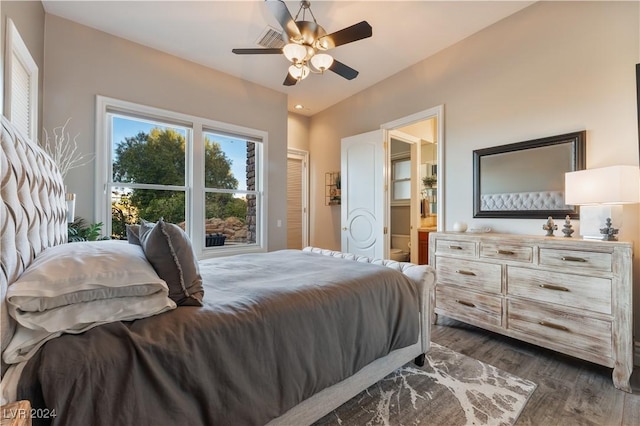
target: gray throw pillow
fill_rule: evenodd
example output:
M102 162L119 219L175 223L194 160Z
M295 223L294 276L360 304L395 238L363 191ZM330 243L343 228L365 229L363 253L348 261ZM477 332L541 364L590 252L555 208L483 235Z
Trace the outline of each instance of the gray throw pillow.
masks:
M126 225L126 231L127 241L131 244L142 246L139 238L140 226L141 225Z
M169 288L169 297L180 306L202 306L204 291L196 257L189 239L185 232L175 224L167 223L161 218L156 224L142 221L139 232L139 239L144 252L148 260L154 268L161 279L165 280Z

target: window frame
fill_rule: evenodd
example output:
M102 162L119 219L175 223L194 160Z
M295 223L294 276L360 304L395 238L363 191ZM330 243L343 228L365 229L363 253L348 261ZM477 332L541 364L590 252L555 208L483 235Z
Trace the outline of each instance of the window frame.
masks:
M411 167L411 159L410 154L403 153L398 155L393 155L391 159L391 177L390 181L391 191L390 205L395 206L409 206L412 198L404 198L396 199L395 192L395 183L408 182L411 187L411 175L406 178L396 179L396 169L397 163L404 162L408 162ZM409 187L409 193L411 190Z
M185 231L190 238L198 258L217 257L245 253L267 252L267 238L268 208L266 163L268 165L268 133L264 131L222 122L98 95L96 95L96 156L94 210L96 222L103 222L105 226L104 230L109 236L111 231L111 187L117 184L112 185L111 128L107 114L114 113L126 115L133 118L137 117L190 128L191 138L186 142L187 150L185 164L185 217L187 224ZM257 199L256 214L256 242L245 245L221 246L213 249L205 247L205 185L204 134L211 131L225 133L247 138L256 143L256 195ZM144 183L145 187L154 185Z
M7 17L6 38L5 63L6 76L5 87L5 94L3 106L6 117L15 124L14 115L12 104L14 95L13 90L13 65L16 60L20 62L26 70L28 74L29 84L30 90L28 96L29 109L28 113L29 119L29 128L24 136L33 141L38 141L38 118L39 72L38 67L29 50L23 40L13 21ZM18 129L22 133L24 133L22 129Z

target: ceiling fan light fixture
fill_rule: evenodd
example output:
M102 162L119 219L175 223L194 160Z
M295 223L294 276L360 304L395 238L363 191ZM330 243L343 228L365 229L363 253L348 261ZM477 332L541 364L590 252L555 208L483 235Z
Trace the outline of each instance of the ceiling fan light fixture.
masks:
M306 78L310 73L310 68L306 65L302 64L304 65L291 65L288 70L289 74L294 78L299 81L300 81Z
M294 43L287 43L283 49L283 53L288 60L293 63L296 64L304 61L308 53L306 47L300 44Z
M323 38L319 38L315 43L315 47L320 50L327 50L331 48L332 47L330 41L329 43L329 39L322 37Z
M330 68L334 61L332 56L328 54L321 53L315 55L311 57L311 63L318 71L323 72Z
M291 64L282 85L287 86L293 86L299 81L306 78L310 73L321 73L328 70L348 80L352 80L358 76L358 71L325 54L324 51L373 36L372 35L372 28L367 21L362 21L350 26L328 34L322 26L318 24L315 17L311 11L309 0L300 0L300 8L294 18L283 0L266 0L264 3L278 22L283 31L281 35L282 43L276 46L265 46L259 43L264 48L248 48L232 49L232 53L240 55L265 54L282 54ZM311 16L312 20L306 20L306 14L307 10Z

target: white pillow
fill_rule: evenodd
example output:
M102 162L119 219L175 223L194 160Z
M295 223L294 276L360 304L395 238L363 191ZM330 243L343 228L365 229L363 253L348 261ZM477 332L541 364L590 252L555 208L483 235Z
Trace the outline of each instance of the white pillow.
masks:
M46 311L36 318L31 317L30 329L18 323L14 335L2 356L4 362L8 364L18 363L29 360L44 343L63 334L78 334L100 325L116 321L130 321L155 315L176 308L175 303L165 295L160 293L144 297L125 297L110 299L97 300L85 303L69 305Z
M85 325L92 322L105 322L122 320L124 314L128 320L136 315L136 309L127 309L126 314L111 301L121 304L123 298L132 298L131 302L157 295L168 298L168 287L148 262L141 247L119 241L97 241L64 244L48 248L38 255L21 276L9 287L6 297L9 313L20 324L29 329L53 332L76 328L81 324ZM141 304L146 307L139 314L148 316L159 312L148 312L148 306ZM166 307L176 307L171 302Z

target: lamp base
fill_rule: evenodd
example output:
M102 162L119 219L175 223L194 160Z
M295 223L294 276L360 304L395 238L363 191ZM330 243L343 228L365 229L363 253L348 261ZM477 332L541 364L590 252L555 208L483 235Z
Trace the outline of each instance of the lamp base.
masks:
M621 229L622 219L622 205L586 205L580 207L580 235L585 239L604 240L601 230L606 228L608 223L618 225ZM616 229L616 235L620 230Z

